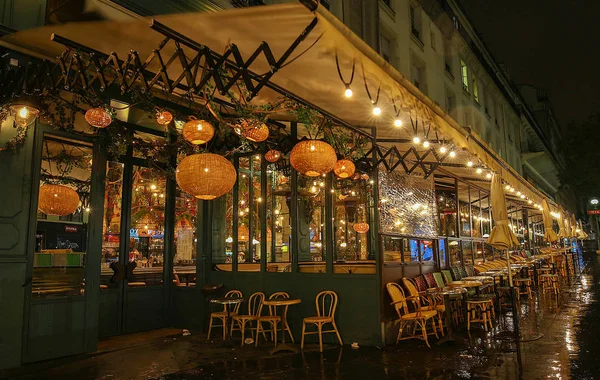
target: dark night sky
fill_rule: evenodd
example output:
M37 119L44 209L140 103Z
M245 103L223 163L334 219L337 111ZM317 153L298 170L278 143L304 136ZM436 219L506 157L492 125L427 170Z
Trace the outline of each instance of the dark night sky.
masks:
M560 123L564 126L573 121L583 121L591 114L600 111L600 2L588 0L550 0L546 1L534 0L459 0L470 19L497 61L506 65L514 82L518 84L529 84L547 90Z

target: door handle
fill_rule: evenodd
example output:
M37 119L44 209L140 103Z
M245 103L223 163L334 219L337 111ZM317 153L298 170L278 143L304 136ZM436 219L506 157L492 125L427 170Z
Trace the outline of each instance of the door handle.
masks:
M126 267L126 277L128 282L135 282L135 277L134 272L133 274L135 268L137 267L137 263L135 261L131 261L133 262L129 262L125 267Z
M114 262L110 264L110 268L114 271L113 275L110 280L111 283L117 283L118 281L122 281L125 277L126 273L125 272L125 267L122 263L116 262Z

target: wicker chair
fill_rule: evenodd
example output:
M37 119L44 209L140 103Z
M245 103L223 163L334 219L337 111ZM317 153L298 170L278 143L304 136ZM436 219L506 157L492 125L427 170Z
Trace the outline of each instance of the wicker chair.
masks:
M288 334L291 339L292 343L295 343L295 341L289 326L286 321L282 321L282 329L281 327L282 334L288 333ZM287 292L277 292L270 295L268 299L279 299L283 298L287 299L291 298ZM269 306L269 314L272 315L276 315L276 308L272 306ZM285 312L281 315L287 315L287 311L289 306L284 306Z
M420 339L424 340L427 346L430 347L428 340L427 323L431 320L432 333L438 338L435 320L437 313L435 310L423 310L420 303L420 296L414 296L406 297L404 292L398 284L392 282L385 285L392 301L391 303L398 315L400 324L396 344L401 340L412 339ZM415 312L409 312L407 301L411 301L414 306ZM403 336L403 331L412 331L412 335ZM407 329L406 326L413 327ZM419 334L416 333L418 328Z
M423 292L419 292L415 285L410 279L406 278L402 278L402 282L404 287L407 291L410 297L419 297L419 302L423 311L432 310L436 311L437 315L437 320L439 327L440 332L444 335L443 326L443 322L445 309L445 305L443 303L439 304L440 300L433 297L427 297Z
M264 293L260 292L256 292L251 295L248 301L248 315L234 315L231 322L230 335L232 335L233 331L237 330L241 332L241 346L243 346L245 341L245 336L246 324L250 323L249 329L252 335L252 330L256 331L257 327L252 327L250 322L256 322L258 318L259 314L260 306L265 297Z
M320 352L323 352L322 338L322 334L335 332L340 345L344 345L335 322L335 314L337 306L338 298L337 294L333 291L322 291L316 295L315 301L317 316L309 317L303 319L302 332L301 349L304 349L304 341L305 335L315 334L319 334L319 340ZM306 332L306 328L307 324L317 326L317 332ZM333 326L333 330L322 331L323 325L328 323Z
M436 282L435 278L433 273L425 273L423 276L427 284L428 288L435 288L439 286ZM443 285L443 280L442 282L442 287Z
M223 311L211 312L210 316L209 329L207 337L207 340L210 340L211 331L213 327L221 327L223 330L223 340L227 339L226 338L227 330L226 322L227 316L227 305L223 305ZM243 297L242 292L238 290L231 290L225 294L225 297L233 297L231 298L239 297L239 298ZM229 314L231 316L237 315L241 304L236 304ZM217 325L213 326L213 319L221 320L221 325Z

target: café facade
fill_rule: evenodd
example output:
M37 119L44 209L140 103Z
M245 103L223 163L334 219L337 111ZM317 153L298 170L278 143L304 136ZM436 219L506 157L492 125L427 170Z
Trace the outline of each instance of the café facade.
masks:
M510 224L524 249L533 251L548 244L543 240L542 199L557 207L500 158L473 132L458 124L328 12L310 1L212 13L159 16L152 20L90 22L43 27L2 37L5 63L0 73L2 99L0 221L0 290L4 303L0 367L95 351L101 338L167 327L205 331L209 310L205 295L208 286L222 284L224 290L239 289L245 294L283 291L303 300L288 316L296 334L302 317L314 313L314 296L322 290L334 290L339 296L337 323L344 342L377 346L393 339L388 330L394 317L384 293L385 283L457 265L483 262L502 255L485 243L493 225L490 203L490 177L499 174L505 184Z

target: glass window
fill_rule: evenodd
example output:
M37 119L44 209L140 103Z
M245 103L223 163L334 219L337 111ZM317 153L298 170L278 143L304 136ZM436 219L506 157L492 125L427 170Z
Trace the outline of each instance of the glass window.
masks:
M88 238L87 223L90 212L94 212L89 207L91 179L92 150L90 146L47 136L43 140L38 207L46 218L37 220L32 285L32 297L37 298L44 298L60 296L78 296L84 294L86 257ZM81 217L73 218L64 218L75 213L82 213Z
M197 251L196 247L197 243L196 227L197 217L197 200L192 196L180 190L177 185L175 197L175 219L174 240L173 271L173 283L177 286L196 286L196 255Z
M272 272L291 272L291 266L292 249L291 238L291 195L290 178L291 167L286 159L282 159L275 164L270 164L267 169L267 210L266 214L267 226L267 256L268 260L267 271Z
M448 244L449 258L450 262L450 266L460 265L462 264L461 243L459 240L451 239L449 239Z
M402 245L404 239L397 237L384 235L382 238L383 256L385 262L402 262Z
M473 242L471 241L462 241L463 262L464 266L465 265L473 264L474 251Z
M442 239L438 240L439 261L439 269L443 269L447 267L448 254L447 249L447 244L445 239Z
M233 196L233 189L223 196L213 202L213 212L212 247L212 269L219 271L232 271L232 261L234 248L233 231L233 219L234 213Z
M298 258L301 272L318 273L326 273L325 254L325 196L324 177L310 177L298 174L297 178L298 184L298 217L297 221L298 229L298 243L299 247ZM348 246L348 241L342 238L333 242L340 248L345 250Z
M448 190L450 189L454 189L454 185L436 180L436 194L437 208L439 215L439 236L455 237L457 236L456 225L456 194L454 190Z
M483 242L473 242L475 259L475 263L479 264L479 263L483 262L484 258L484 251Z
M477 79L473 76L473 88L472 86L474 100L478 103L480 103L479 90L478 83Z
M459 201L460 209L460 225L461 227L460 232L460 236L471 236L471 219L470 206L468 202L464 201Z
M421 254L421 261L434 261L434 248L433 241L431 240L420 240L419 242L419 246Z
M405 240L408 244L407 250L406 248L405 252L405 256L406 262L418 262L419 260L419 242L418 240L410 239Z
M120 239L121 233L122 197L123 176L124 164L115 162L108 161L106 167L105 194L104 198L105 202L104 207L102 250L101 259L101 289L117 287L117 283L110 281L115 271L110 267L119 262L119 254L121 247L121 243Z
M460 61L461 71L461 78L463 89L468 92L469 90L468 72L468 68L465 62L461 59Z

